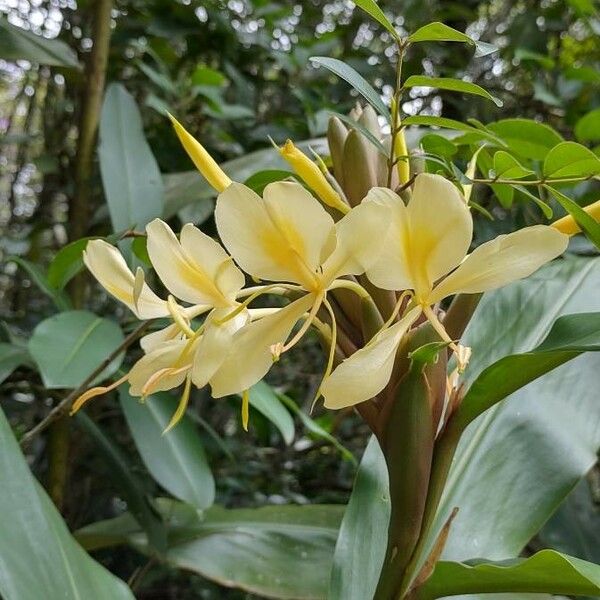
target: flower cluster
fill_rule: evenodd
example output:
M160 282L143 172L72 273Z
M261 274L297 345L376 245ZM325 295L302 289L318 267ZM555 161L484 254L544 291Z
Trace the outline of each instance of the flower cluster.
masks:
M337 409L355 405L377 396L389 382L398 350L409 329L426 319L457 356L459 372L466 366L469 352L447 334L437 308L442 299L461 293L474 294L490 290L527 276L564 251L569 237L552 226L531 226L482 244L469 254L473 230L472 216L461 190L440 175L420 174L399 194L387 187L372 187L361 202L352 206L319 167L288 141L281 152L315 195L298 182L282 181L268 184L261 196L243 184L232 181L188 132L173 118L175 129L192 160L219 193L214 216L222 245L188 223L177 237L167 224L157 218L146 227L148 252L153 268L170 294L165 300L158 297L146 283L141 268L134 275L117 249L101 239L88 242L84 255L85 264L102 286L141 319L168 318L170 325L141 339L144 354L125 377L110 386L90 389L73 405L75 410L92 397L128 381L131 394L138 397L184 385L182 399L169 427L173 426L185 411L192 384L199 388L209 385L214 399L239 392L244 399L244 425L247 425L247 390L265 376L273 362L297 343L311 327L317 328L330 351L320 391L327 407ZM332 299L341 291L378 318L378 331L364 337L362 347L341 344L338 339L338 305ZM289 303L269 308L253 308L254 300L264 295L285 297ZM393 301L387 315L376 298L382 292ZM256 285L245 287L248 275Z

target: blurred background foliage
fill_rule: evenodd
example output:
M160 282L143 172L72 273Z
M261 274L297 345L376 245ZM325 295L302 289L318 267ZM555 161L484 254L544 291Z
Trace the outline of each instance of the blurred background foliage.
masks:
M349 2L244 0L214 1L118 0L110 4L110 41L106 77L116 100L105 104L99 130L119 117L125 155L139 112L145 137L163 178L150 181L147 210L153 193L159 194L159 210L173 222L192 220L213 234L211 193L198 194L199 180L163 113L170 111L201 141L219 162L229 161L241 180L273 161L260 154L244 160L246 153L269 147L268 136L277 142L323 138L329 109L346 114L358 99L346 83L308 61L310 56L325 55L347 61L389 100L393 75L391 36ZM84 275L70 280L78 268L81 247L59 253L70 242L85 236L105 236L123 230L110 206L128 194L104 169L102 174L94 151L88 175L78 179L84 110L95 84L89 78L94 16L100 2L65 0L0 0L0 343L24 349L20 356L1 354L2 407L17 435L29 430L63 394L60 381L54 390L31 366L26 342L36 325L59 309L84 307L120 323L126 333L132 329L132 319ZM405 64L405 75L420 74L466 79L482 85L505 103L501 109L483 99L414 87L402 108L410 115L434 115L487 122L502 118L527 117L550 125L564 136L597 147L600 139L600 81L600 22L594 0L404 0L380 2L401 32L412 32L425 23L438 20L498 47L500 52L474 61L468 47L452 44L411 48ZM269 379L275 390L287 394L287 417L253 409L250 434L240 431L237 400L214 402L202 391L193 396L190 426L197 427L214 477L218 504L231 508L266 504L346 503L356 468L352 456L359 458L369 434L359 420L347 414L317 412L310 420L304 415L319 381L322 359L316 338L276 366ZM26 450L30 466L49 491L71 529L118 515L124 508L123 489L88 426L79 422L56 427L49 436L37 438ZM134 587L138 598L251 598L250 593L224 590L198 575L150 563L133 549L97 550L95 557ZM126 456L140 493L153 497L171 490L139 456L116 395L99 401L88 410L109 440ZM10 44L12 25L63 43L52 57L28 62ZM531 204L506 206L499 225L482 217L481 228L513 229L513 223L544 219ZM599 519L588 499L585 509L565 508L597 528ZM497 203L485 188L478 191L477 203L499 215ZM106 144L100 152L119 160L118 150ZM556 517L555 528L566 528L568 513ZM143 263L143 245L133 242L134 252ZM574 506L590 491L579 487ZM552 542L552 530L533 545ZM333 434L343 447L331 444ZM597 495L597 481L589 488Z

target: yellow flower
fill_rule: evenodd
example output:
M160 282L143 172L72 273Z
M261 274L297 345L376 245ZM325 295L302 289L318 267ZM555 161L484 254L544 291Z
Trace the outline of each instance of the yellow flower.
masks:
M570 236L581 232L581 230L571 215L566 215L566 216L552 223L552 227ZM598 222L600 222L600 200L599 200L583 208L583 210Z
M569 238L552 227L539 225L525 228L482 244L471 253L467 254L472 238L473 223L469 210L457 189L440 175L421 174L416 179L408 206L391 190L380 188L371 189L369 200L389 207L392 224L384 241L379 259L366 270L367 277L378 287L390 290L413 290L412 309L396 324L381 333L370 343L342 363L325 382L322 388L326 407L340 408L364 401L379 393L388 382L394 357L403 335L423 311L445 341L451 341L430 307L449 296L459 293L479 293L497 288L529 275L564 251ZM369 377L360 378L349 374L369 372Z
M298 183L278 182L267 185L262 198L244 185L235 183L218 197L215 216L221 240L238 264L254 278L283 283L304 295L287 306L244 327L235 334L232 349L211 381L213 397L218 397L246 390L265 375L273 361L295 344L314 321L322 303L328 311L327 290L339 287L348 287L366 296L366 292L353 281L339 279L346 275L363 273L366 267L375 260L379 247L372 241L385 233L389 223L387 207L374 203L365 203L355 208L336 223L317 200ZM289 343L285 343L293 327L308 312L302 327Z

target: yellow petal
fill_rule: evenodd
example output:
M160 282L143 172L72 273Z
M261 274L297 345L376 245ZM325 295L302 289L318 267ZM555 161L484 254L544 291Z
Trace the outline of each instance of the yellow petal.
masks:
M338 277L350 274L361 274L379 259L382 249L382 245L374 241L385 239L391 222L391 211L388 205L380 203L365 201L354 208L339 221L335 224L336 240L335 249L323 266L324 278L328 282Z
M156 296L144 281L139 286L137 303L134 298L135 278L118 249L103 240L98 239L89 241L83 254L84 263L100 284L114 297L129 307L136 316L141 319L147 319L168 316L167 303Z
M167 224L158 218L146 226L148 237L147 247L152 264L163 283L174 295L187 302L220 306L228 306L235 294L244 285L244 277L221 246L215 241L190 224L184 226L181 233L181 243Z
M143 351L147 354L159 347L166 342L170 342L177 339L179 340L183 339L183 335L180 329L176 323L173 323L164 328L145 335L140 340L140 345Z
M231 180L223 171L201 144L171 115L169 114L170 119L182 145L202 175L206 178L208 182L216 191L221 192L231 184Z
M433 291L428 301L432 304L448 296L458 293L476 293L491 290L528 276L546 263L563 253L568 243L568 236L549 226L538 225L524 228L511 234L499 236L493 240L483 244L473 251L456 270L443 280Z
M218 197L215 215L218 230L224 245L243 269L256 278L274 281L291 281L312 289L315 284L315 274L323 256L325 248L330 248L335 223L317 200L298 183L278 182L267 185L264 192L264 200L246 186L234 183Z
M551 226L565 234L574 235L581 232L581 229L570 214L562 218L555 221ZM600 200L582 208L583 210L591 216L596 221L600 223Z
M212 396L216 398L232 394L239 393L255 384L265 376L273 362L271 347L277 344L283 344L300 318L315 303L315 295L308 294L275 313L245 326L234 336L230 351L220 368L210 382L212 387Z
M383 289L394 290L413 289L414 285L409 266L409 259L408 255L409 245L408 220L407 209L402 199L392 191L386 188L372 188L362 204L374 203L389 208L389 227L385 236L375 238L379 242L370 244L380 251L376 261L367 268L366 273L368 279L375 285Z
M358 404L372 398L384 389L389 381L393 368L395 356L403 337L422 312L418 307L413 309L397 323L378 334L368 346L359 350L340 364L322 385L321 392L325 399L325 407L333 409L339 409Z
M144 387L150 378L158 372L164 369L181 367L185 364L177 364L187 344L187 340L175 340L170 342L166 342L151 351L136 362L129 373L128 380L130 384L130 394L133 396L142 396ZM186 372L178 372L161 378L152 390L154 392L168 390L179 386L185 380ZM192 356L190 356L187 362L187 366L191 367Z
M417 297L424 295L429 291L435 281L459 265L467 254L472 238L473 224L470 212L457 188L442 176L429 174L420 174L415 180L412 196L407 208L408 223L410 239L407 256Z

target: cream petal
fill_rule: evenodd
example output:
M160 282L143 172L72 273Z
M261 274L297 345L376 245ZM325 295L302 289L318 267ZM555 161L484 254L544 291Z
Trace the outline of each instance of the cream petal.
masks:
M183 335L179 327L176 323L173 323L164 328L145 335L140 340L140 345L145 354L149 353L161 346L162 344L171 342L175 340L183 339Z
M336 244L335 249L323 266L324 278L328 283L338 277L350 274L360 275L370 266L376 262L382 252L382 245L373 241L385 239L390 225L391 209L387 205L374 202L364 202L354 208L339 221L335 224L336 238Z
M362 204L374 203L388 208L390 222L385 237L376 237L369 243L379 248L379 254L376 261L367 268L366 273L368 279L379 288L390 290L399 290L410 289L414 287L412 277L409 269L408 248L409 239L407 209L402 199L392 191L386 188L372 188Z
M418 306L412 310L398 322L382 332L367 346L359 350L340 364L326 380L322 385L321 392L325 400L325 407L332 409L339 409L358 404L374 397L383 390L389 381L393 368L396 352L403 337L422 312Z
M428 300L430 305L446 297L458 293L478 293L497 288L530 275L543 265L563 253L568 243L568 236L549 226L539 225L525 228L507 235L502 235L476 248L462 263L457 269L436 286Z
M166 342L151 351L136 362L129 373L128 380L130 384L130 389L129 393L133 396L142 396L144 386L153 375L162 369L173 367L186 366L177 362L180 358L187 345L187 340L174 340L176 341ZM185 380L186 372L184 371L176 374L162 377L152 389L152 392L168 390L179 386ZM190 352L188 364L191 367L192 356Z
M248 322L249 318L248 309L219 325L215 320L221 319L231 312L231 309L217 309L209 316L205 331L198 344L192 365L192 381L196 387L200 388L204 387L222 365L231 348L234 334Z
M169 313L166 303L153 293L147 284L143 282L136 307L134 299L135 278L118 249L103 240L97 239L88 242L83 253L83 260L88 269L96 279L111 295L124 304L140 319L148 319L167 316Z
M309 294L293 302L276 313L262 318L243 327L234 337L231 345L231 349L220 368L210 382L212 387L212 396L216 398L244 391L256 383L265 376L273 362L271 347L276 344L285 342L295 325L305 312L311 308L315 301L315 294Z
M430 174L420 174L415 180L412 196L407 208L407 213L410 238L407 260L411 268L415 291L419 297L427 293L438 279L459 265L466 255L472 239L473 223L469 209L456 187L442 176Z
M309 289L314 286L316 272L326 247L330 247L334 222L316 199L299 184L284 182L268 184L264 192L264 200L244 185L234 183L218 197L215 214L218 231L225 246L240 266L248 273L256 278L274 281L288 281L299 283Z
M163 283L175 296L187 302L217 306L226 306L230 304L230 298L226 297L215 280L221 277L226 284L225 288L231 291L239 282L239 286L235 291L239 290L243 284L242 274L237 275L233 270L237 270L223 249L215 242L191 225L184 226L181 243L167 224L157 218L146 226L148 237L148 252L153 266ZM190 252L194 244L198 244L197 248Z

